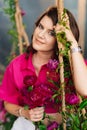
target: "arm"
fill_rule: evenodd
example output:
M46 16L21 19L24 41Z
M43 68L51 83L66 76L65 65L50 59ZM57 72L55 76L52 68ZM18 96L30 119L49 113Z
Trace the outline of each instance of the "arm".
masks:
M72 53L71 54L71 62L73 73L72 72L73 77L76 90L82 95L85 96L87 96L87 67L84 61L84 59L81 53L79 52L74 52ZM57 24L55 29L57 33L61 31L65 31L66 35L68 41L71 41L71 49L70 47L71 51L73 48L78 48L78 44L73 35L70 29L67 29L61 25Z
M78 51L76 52L77 51L72 52L73 47L74 48L78 48L78 44L73 35L70 29L68 30L69 29L65 29L66 35L68 40L71 41L71 49L70 47L71 51L71 61L73 73L72 73L75 86L76 89L81 95L86 96L87 96L87 67L84 61L83 55L79 52Z
M4 104L6 110L11 114L17 116L17 117L22 116L25 118L35 122L42 120L44 111L44 108L43 107L39 107L29 110L30 109L25 110L24 107L22 107L18 105L13 104L5 101ZM20 112L20 110L21 110L21 111Z
M18 105L12 104L5 101L4 104L6 110L11 114L17 116L17 117L22 116L25 118L34 122L37 122L42 120L44 112L44 108L43 107L35 108L30 110L26 109L28 110L23 109L25 108ZM62 122L62 117L60 113L54 113L52 114L46 114L46 117L43 121L43 123L47 126L50 122L55 121L59 124L63 123ZM51 119L49 120L48 116L50 116ZM21 109L21 113L20 111Z
M73 75L74 83L77 91L82 95L87 96L87 67L84 61L84 59L81 53L79 52L73 52L72 54L71 52L72 61ZM71 47L71 51L72 49L73 48L77 48L77 44L78 43L74 42Z

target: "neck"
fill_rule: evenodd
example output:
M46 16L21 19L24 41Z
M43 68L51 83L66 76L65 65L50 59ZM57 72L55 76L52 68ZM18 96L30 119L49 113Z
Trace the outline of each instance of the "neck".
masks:
M49 60L50 58L51 60L52 54L46 53L45 54L40 52L37 52L33 54L33 58L32 61L35 68L36 74L38 75L42 65L47 64Z
M46 53L45 53L38 52L34 54L35 59L38 63L43 65L44 64L48 63L49 59L51 59L53 54L52 52L52 54Z

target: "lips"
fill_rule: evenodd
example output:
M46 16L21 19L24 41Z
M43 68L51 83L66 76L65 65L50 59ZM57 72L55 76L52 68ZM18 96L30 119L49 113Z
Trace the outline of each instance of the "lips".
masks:
M36 38L36 42L40 44L44 44L42 41Z

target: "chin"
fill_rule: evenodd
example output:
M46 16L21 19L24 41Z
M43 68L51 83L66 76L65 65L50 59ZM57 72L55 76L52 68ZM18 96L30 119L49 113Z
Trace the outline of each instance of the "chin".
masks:
M35 48L36 51L40 50L40 47L37 45L34 45L32 46L34 50Z
M41 49L40 45L35 42L32 44L32 46L33 48L38 51L39 50Z

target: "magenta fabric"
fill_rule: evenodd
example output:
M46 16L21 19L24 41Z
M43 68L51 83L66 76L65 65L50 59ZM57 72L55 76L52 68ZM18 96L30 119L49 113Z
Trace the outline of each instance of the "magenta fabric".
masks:
M86 66L87 64L87 60L85 60Z
M36 76L35 70L33 65L32 62L32 53L30 53L28 60L24 57L26 57L26 53L24 54L23 54L19 56L12 61L11 62L6 69L4 76L4 78L2 82L2 84L0 88L0 98L5 101L7 101L14 104L19 104L20 106L20 100L19 100L21 96L20 90L22 89L23 85L23 80L25 75L34 75ZM47 80L46 76L48 69L46 64L42 66L38 76L37 79L37 80L35 84L43 83L47 82ZM58 111L57 105L55 108L52 106L55 106L55 104L51 104L50 101L47 106L46 111L48 113L53 113Z
M24 58L26 57L26 53L25 53L12 60L11 62L6 69L2 83L2 85L0 87L0 99L5 100L3 101L7 101L11 103L20 105L20 100L19 100L21 96L20 90L22 89L24 84L23 81L23 80L26 75L31 75L29 76L35 75L37 78L35 85L38 85L40 83L44 83L48 82L47 79L47 75L48 69L46 64L42 66L40 71L38 77L36 76L35 69L32 63L32 54L31 52L28 59ZM47 113L51 113L58 112L58 105L54 104L50 102L48 102L48 103L45 110ZM87 64L87 61L84 62ZM52 76L52 73L51 74Z

